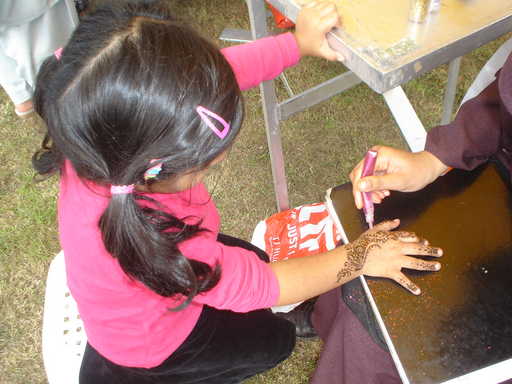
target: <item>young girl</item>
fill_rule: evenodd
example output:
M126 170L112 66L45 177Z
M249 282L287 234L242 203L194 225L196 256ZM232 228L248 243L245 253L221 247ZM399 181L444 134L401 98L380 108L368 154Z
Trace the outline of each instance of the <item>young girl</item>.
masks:
M413 291L417 289L400 271L402 267L426 270L439 270L439 263L413 259L405 254L439 255L441 250L424 245L413 233L387 232L398 225L397 221L380 224L353 243L324 254L268 264L266 254L244 242L219 233L219 215L202 182L208 168L222 161L239 133L243 118L243 100L233 71L220 50L152 2L148 5L125 4L120 8L102 7L82 22L60 56L47 59L40 72L35 100L37 110L48 126L48 135L33 161L38 172L44 175L60 172L60 190L58 208L60 241L65 254L68 285L78 305L89 341L80 372L80 383L236 383L274 366L290 355L295 343L295 326L265 308L301 301L320 294L362 274L393 278Z

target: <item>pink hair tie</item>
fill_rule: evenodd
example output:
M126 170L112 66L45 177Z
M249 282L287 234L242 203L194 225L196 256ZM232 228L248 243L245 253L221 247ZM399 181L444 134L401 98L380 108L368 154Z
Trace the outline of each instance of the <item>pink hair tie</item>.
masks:
M54 55L58 61L59 60L60 60L62 56L63 48L61 47L57 49L54 51Z
M200 117L215 134L222 140L228 133L230 128L230 124L226 122L223 118L211 111L204 107L199 105L196 110ZM211 117L217 121L225 128L221 131L216 127L209 117Z
M129 194L133 192L134 188L134 184L130 184L132 185L111 185L110 190L110 191L112 195L121 194Z

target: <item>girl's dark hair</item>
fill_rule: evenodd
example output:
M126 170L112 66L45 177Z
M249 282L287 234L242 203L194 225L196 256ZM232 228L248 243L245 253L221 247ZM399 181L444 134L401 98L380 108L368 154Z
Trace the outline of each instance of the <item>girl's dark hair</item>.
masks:
M48 131L41 148L33 157L33 165L40 175L50 175L61 169L65 159L69 160L81 178L105 185L152 184L144 180L144 173L153 166L150 159L161 159L163 166L157 181L205 168L231 145L239 130L243 119L243 102L237 82L230 66L217 47L197 34L194 30L170 16L167 9L155 1L138 2L101 6L82 20L58 60L53 55L44 62L38 75L34 99L36 110L46 123ZM113 195L99 223L106 249L117 259L125 272L162 296L184 295L186 299L179 308L186 306L197 294L211 289L220 279L220 267L185 258L177 247L178 243L192 237L202 230L199 221L194 225L186 225L182 219L157 209L143 208L136 202L141 199L154 201L147 195L133 194ZM199 104L221 116L231 124L229 134L222 140L202 121L195 109Z

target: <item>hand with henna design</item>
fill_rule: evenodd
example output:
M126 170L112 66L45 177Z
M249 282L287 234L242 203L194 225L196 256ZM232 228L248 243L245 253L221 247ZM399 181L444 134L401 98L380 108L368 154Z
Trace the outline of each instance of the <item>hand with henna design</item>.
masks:
M346 245L347 259L337 275L339 282L359 271L364 275L389 278L394 280L415 295L420 294L421 290L401 272L401 268L429 271L437 271L442 267L438 261L428 261L409 256L409 255L428 256L438 257L442 255L442 249L435 247L429 246L427 241L421 239L413 233L404 231L388 232L399 225L399 220L382 222L363 234L355 241Z
M414 294L420 294L420 289L401 272L402 268L432 271L440 270L440 263L410 256L408 255L429 256L442 256L442 249L430 246L426 240L420 238L411 232L397 231L389 232L399 226L399 220L382 222L363 234L353 242L323 253L273 262L269 266L277 278L280 290L280 295L276 305L284 305L298 302L321 294L337 287L363 274L365 275L389 278L394 280Z

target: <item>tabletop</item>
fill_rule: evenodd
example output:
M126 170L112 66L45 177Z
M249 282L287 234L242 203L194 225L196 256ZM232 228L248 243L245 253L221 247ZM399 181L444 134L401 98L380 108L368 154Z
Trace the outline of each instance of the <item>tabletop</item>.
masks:
M342 20L342 27L329 33L329 41L332 47L343 54L345 58L344 64L376 92L383 93L441 65L465 54L492 40L512 30L512 0L359 0L355 1L333 0L336 4ZM295 0L269 0L271 4L288 17L295 21L300 8Z
M493 165L470 172L455 170L424 189L413 193L395 193L383 203L376 207L376 222L397 217L401 219L401 229L415 232L427 238L432 244L443 248L444 254L440 260L442 267L439 272L404 272L422 288L421 296L414 296L390 280L366 278L370 297L376 305L374 309L388 338L388 342L398 368L406 376L401 378L407 383L422 384L449 382L480 383L496 383L512 377L512 325L510 321L512 310L512 205L512 192ZM352 240L365 230L364 218L354 207L350 183L331 190L331 199L348 239ZM469 374L474 376L485 369L485 380L461 381L456 379ZM498 381L492 381L492 375L500 375Z

